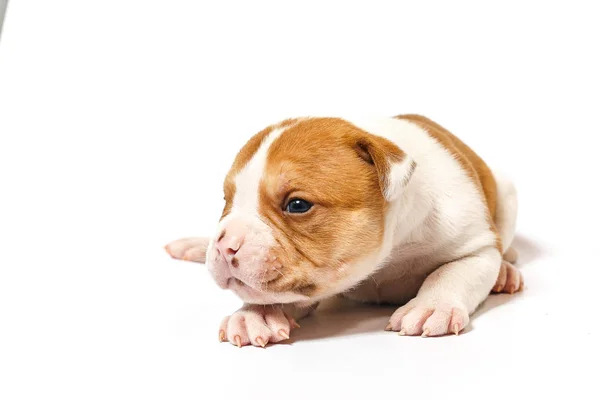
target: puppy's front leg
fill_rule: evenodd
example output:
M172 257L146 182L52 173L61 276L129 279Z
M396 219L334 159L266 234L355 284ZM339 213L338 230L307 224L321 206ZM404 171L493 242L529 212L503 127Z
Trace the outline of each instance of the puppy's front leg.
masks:
M469 316L488 295L497 278L502 258L498 249L491 247L486 247L473 254L441 266L427 277L415 298L399 309L393 314L386 329L397 331L402 335L440 336L450 333L457 334L466 327L469 321Z

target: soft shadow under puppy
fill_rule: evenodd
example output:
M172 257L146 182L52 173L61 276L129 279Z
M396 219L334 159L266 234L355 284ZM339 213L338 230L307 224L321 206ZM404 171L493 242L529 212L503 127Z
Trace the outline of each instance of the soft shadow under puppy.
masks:
M368 333L373 332L384 331L390 317L397 307L393 306L387 306L369 305L356 302L340 297L335 298L324 302L308 317L301 320L301 328L294 331L294 334L290 342L308 340L312 340Z

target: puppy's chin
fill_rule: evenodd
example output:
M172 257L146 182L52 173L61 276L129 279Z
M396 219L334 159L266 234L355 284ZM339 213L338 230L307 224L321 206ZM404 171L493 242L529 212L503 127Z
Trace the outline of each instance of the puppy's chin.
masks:
M279 304L301 302L306 302L310 298L306 296L288 292L280 293L261 291L249 286L237 279L232 278L228 280L227 288L231 290L246 303L257 304Z

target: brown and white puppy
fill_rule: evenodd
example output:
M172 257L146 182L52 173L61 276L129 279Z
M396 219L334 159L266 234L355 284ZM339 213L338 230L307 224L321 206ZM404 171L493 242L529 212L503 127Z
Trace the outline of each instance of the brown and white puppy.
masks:
M386 329L405 335L435 336L461 332L468 324L470 315L491 291L512 293L521 289L523 282L519 272L508 262L515 262L516 254L510 247L514 235L517 211L516 191L511 182L493 173L473 151L449 132L429 119L416 115L404 115L393 118L351 119L310 117L287 120L267 128L255 135L239 152L224 182L225 206L215 235L212 239L188 238L169 243L167 250L173 257L206 263L218 285L236 293L247 304L222 322L218 338L240 346L249 344L261 346L287 339L296 319L307 313L321 300L340 294L359 301L402 304L392 316Z

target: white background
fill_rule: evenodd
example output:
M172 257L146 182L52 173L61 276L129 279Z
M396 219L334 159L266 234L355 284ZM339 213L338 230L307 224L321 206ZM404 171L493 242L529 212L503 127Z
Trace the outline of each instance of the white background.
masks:
M266 399L367 398L542 398L551 394L597 399L598 319L598 226L600 63L598 57L600 30L593 2L499 2L493 7L480 2L393 2L393 6L370 1L361 6L316 2L257 2L22 0L9 3L0 49L0 399L166 399L259 398ZM222 208L221 182L237 150L257 131L280 119L314 113L348 113L354 112L390 115L413 112L427 115L457 134L493 166L513 177L521 194L517 242L527 289L521 295L490 297L462 336L431 339L401 337L383 330L392 309L372 308L325 311L303 321L288 345L240 349L218 341L218 322L241 304L232 294L218 289L202 265L170 260L161 247L169 241L186 235L211 234Z

